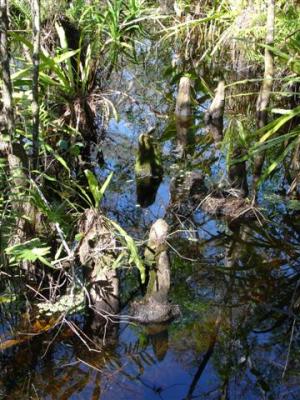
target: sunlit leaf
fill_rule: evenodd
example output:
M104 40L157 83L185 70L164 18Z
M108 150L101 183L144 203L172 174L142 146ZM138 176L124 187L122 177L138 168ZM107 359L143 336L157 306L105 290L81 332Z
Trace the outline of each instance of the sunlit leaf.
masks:
M53 154L57 161L68 171L69 175L71 174L70 168L68 166L66 162L62 157L55 153Z
M50 247L45 246L40 240L39 238L35 238L26 242L9 247L5 250L6 254L12 257L16 261L25 261L34 262L38 260L47 266L51 266L50 262L46 260L45 256L50 253Z
M113 173L110 173L110 174L107 178L104 183L100 188L100 186L97 179L93 173L89 170L85 170L84 172L87 178L90 190L93 196L95 204L95 207L98 208L101 200L102 200L104 194L110 182L113 175Z
M14 295L3 295L5 296L0 296L0 304L5 304L13 302L16 300L16 296Z
M119 225L115 222L114 221L110 221L111 224L117 229L120 234L124 239L126 243L127 249L129 250L130 254L130 262L134 263L138 269L140 273L141 281L143 284L145 281L145 267L138 253L138 250L135 242L132 237L128 235L126 231Z

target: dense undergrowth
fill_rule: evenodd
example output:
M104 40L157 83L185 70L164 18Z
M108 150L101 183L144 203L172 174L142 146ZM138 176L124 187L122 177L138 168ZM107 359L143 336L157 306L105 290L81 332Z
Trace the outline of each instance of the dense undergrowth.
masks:
M193 108L196 112L212 98L219 79L224 79L226 93L225 130L221 147L228 169L233 165L246 162L248 180L255 183L248 196L249 204L255 200L255 192L267 182L277 179L282 189L295 200L293 207L298 209L299 157L299 121L300 23L298 5L292 1L277 1L275 9L274 41L266 44L266 22L269 2L225 1L206 2L176 2L175 7L141 0L83 1L46 1L36 2L40 9L40 31L33 33L34 22L32 17L34 2L13 0L8 3L8 34L10 55L9 70L12 84L13 122L9 120L8 106L3 95L1 120L0 211L1 262L0 305L18 300L23 307L36 303L45 303L38 309L66 317L74 312L74 307L83 303L83 293L88 299L91 286L78 261L78 250L87 231L80 231L80 222L85 210L92 209L100 213L101 201L113 178L111 174L102 179L96 172L105 166L105 148L103 144L109 119L118 119L118 111L109 94L115 73L130 65L146 64L151 55L143 53L143 46L150 42L150 52L158 54L157 60L164 63L169 105L168 119L174 111L174 89L184 75L193 82ZM137 286L145 281L145 269L138 243L115 221L106 220L106 227L115 238L111 268L136 266L141 275L133 273ZM264 126L259 126L255 117L257 110L256 100L262 84L267 79L272 80L272 89L265 110L267 117ZM38 50L38 125L34 117L33 70L32 57L34 53L37 35L41 38ZM264 63L266 51L273 57L274 71L271 77L264 77ZM256 181L253 177L253 168L257 155L264 154L263 167ZM204 137L203 132L197 139L206 148L212 141L208 134ZM202 108L194 128L202 129L204 125L204 113ZM59 316L49 328L62 321ZM5 66L2 62L3 83L5 79ZM3 1L2 14L6 6Z

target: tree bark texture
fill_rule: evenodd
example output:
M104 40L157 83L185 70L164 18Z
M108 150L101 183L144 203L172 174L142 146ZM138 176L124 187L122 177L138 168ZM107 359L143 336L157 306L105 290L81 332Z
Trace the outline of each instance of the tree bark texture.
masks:
M191 83L189 78L187 77L182 77L180 80L179 84L178 95L177 94L175 113L177 117L183 118L187 118L191 117L192 113L191 106Z
M170 287L170 266L169 257L167 249L167 238L169 231L169 227L167 223L162 219L158 219L152 226L150 230L149 238L147 247L145 253L145 259L149 264L153 264L150 273L150 278L148 286L148 291L147 295L151 297L154 293L159 292L166 300Z
M7 14L8 7L7 0L0 0L0 51L3 83L2 90L4 113L6 117L6 125L8 133L10 137L11 143L14 136L15 127L14 110L13 106L12 87L10 71L10 59L8 41L7 35L8 27L8 12Z
M117 275L116 269L112 267L117 256L116 251L116 239L112 233L112 228L100 212L92 209L87 209L84 213L80 221L79 228L84 235L78 250L80 262L84 267L85 278L89 285L88 291L89 293L88 303L104 318L108 315L118 314L119 308L119 279Z
M206 112L205 117L205 121L207 132L211 134L214 140L215 144L217 144L222 141L223 137L223 122L225 103L225 82L222 80L220 80L217 87L215 96L210 106Z
M191 87L191 83L190 78L186 77L182 77L179 83L178 96L177 94L175 113L176 123L177 145L177 151L179 158L182 158L186 153L190 152L191 148L194 143L194 139L192 131L191 133L192 121L192 104Z
M147 247L144 254L145 260L149 267L149 279L146 296L140 301L134 302L131 307L135 320L146 324L166 322L180 315L180 310L178 306L168 302L168 294L170 287L170 263L167 246L167 240L169 229L168 224L163 219L159 219L151 226Z
M15 121L13 99L13 91L10 70L10 57L8 39L7 35L9 23L8 18L8 5L7 0L0 0L0 51L3 83L2 86L3 108L5 119L6 128L10 139L10 143L6 144L2 140L1 150L7 157L9 167L12 178L13 186L13 191L17 199L20 188L24 188L24 184L26 181L23 169L23 164L21 159L15 149L12 142L15 136ZM19 201L17 201L16 207L19 208Z
M260 129L267 125L268 121L268 111L267 111L270 101L272 91L274 70L274 64L273 55L270 49L266 48L265 51L264 63L265 63L264 77L259 94L256 105L256 118L257 128ZM275 11L275 0L267 0L267 12L266 35L266 45L272 46L274 42ZM263 165L265 157L265 152L261 152L254 160L254 165L253 180L254 190L256 189L257 183L261 175Z
M40 60L39 56L40 52L40 0L31 0L32 23L33 37L33 52L32 56L33 68L32 95L32 129L33 151L33 167L36 169L38 166L39 144L39 68Z
M8 4L7 0L0 0L0 53L3 83L2 86L2 94L3 108L5 119L6 130L9 136L9 144L0 138L0 151L7 159L12 184L11 193L11 202L14 209L17 213L16 222L12 232L9 245L12 245L23 242L26 238L27 232L31 229L30 225L23 215L32 216L32 208L24 196L26 192L28 180L24 171L26 167L27 156L21 144L13 142L15 139L15 120L13 98L13 89L10 71L10 56L8 38L7 32L9 28L8 11ZM22 267L27 270L34 272L27 262L23 262Z

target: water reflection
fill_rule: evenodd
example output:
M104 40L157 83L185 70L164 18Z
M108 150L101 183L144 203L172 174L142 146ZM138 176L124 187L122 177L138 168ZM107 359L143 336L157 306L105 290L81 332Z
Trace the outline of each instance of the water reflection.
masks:
M146 176L148 177L141 178L141 177L136 180L137 204L138 203L141 207L146 208L152 205L155 201L156 196L159 186L161 182L161 178L152 177Z
M183 318L169 325L142 327L125 324L117 325L112 338L103 346L103 330L99 333L97 321L80 319L74 322L78 328L77 334L67 325L59 332L55 329L51 334L35 336L29 341L1 352L0 359L2 367L0 372L1 398L17 399L21 398L86 399L218 399L259 399L299 399L299 320L298 316L300 292L299 233L289 224L270 224L263 226L255 222L250 225L239 225L233 232L225 228L218 235L212 234L210 239L199 236L198 240L190 243L186 234L180 232L172 238L171 244L177 251L172 257L174 276L172 296L183 310Z
M149 134L140 134L138 141L138 149L135 164L136 189L137 195L137 201L140 206L144 208L148 207L155 202L156 194L163 177L163 168L162 166L160 150L157 144L153 143L153 137Z
M300 399L299 366L300 248L300 215L279 215L271 220L254 221L250 224L228 224L203 214L200 206L189 202L192 186L188 185L181 195L178 189L187 176L175 175L171 204L169 208L170 184L174 162L182 170L190 168L193 174L190 159L198 161L196 167L206 176L214 172L215 155L207 150L207 140L199 133L195 142L183 142L193 130L190 124L182 134L174 120L169 123L172 134L160 137L165 144L163 155L165 175L164 182L135 182L134 159L138 136L147 126L155 123L154 113L142 105L137 111L135 102L134 108L125 108L119 123L109 124L112 131L105 144L106 168L115 172L109 191L105 195L103 206L109 216L115 218L136 238L143 238L153 220L167 215L172 225L169 241L172 260L172 297L183 313L182 318L169 325L141 327L133 324L112 323L110 328L95 316L79 315L68 321L63 329L57 328L43 335L33 335L31 339L0 351L0 399L99 399L103 400L206 399ZM1 305L1 341L14 337L20 326L15 310L5 309ZM172 141L179 145L179 140L187 151L181 165L171 153ZM174 107L170 110L162 93L157 96L158 110L170 115ZM136 111L139 120L127 125L124 114L132 115ZM184 210L176 205L178 195L184 196ZM136 207L136 196L140 205L147 208ZM203 180L199 178L196 182L198 188ZM268 206L268 212L272 217L272 209ZM150 90L144 83L145 91Z

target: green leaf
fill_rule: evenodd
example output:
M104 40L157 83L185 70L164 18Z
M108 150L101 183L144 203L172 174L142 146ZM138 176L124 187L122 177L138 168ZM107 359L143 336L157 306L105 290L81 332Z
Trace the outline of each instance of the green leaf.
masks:
M288 109L274 108L270 111L275 114L279 114L284 115L289 114L290 110Z
M28 77L31 72L32 68L33 67L28 67L23 69L22 69L11 75L11 79L14 81L20 79L24 77Z
M56 81L50 77L46 73L42 72L39 73L39 78L42 83L48 86L60 86L60 83Z
M288 200L287 206L290 210L299 211L300 211L300 201L298 200L290 200L289 202Z
M63 86L64 91L67 92L72 91L73 77L72 71L70 65L70 58L77 54L79 50L66 51L62 54L53 58L47 52L43 47L41 47L40 58L41 58L40 71L40 75L41 81L45 84L57 85ZM32 51L33 47L31 42L29 41L22 35L12 32L12 35L16 41L24 44L28 49ZM15 80L19 79L22 77L30 75L32 69L32 65L19 71L12 75L12 79ZM57 84L54 79L46 76L43 72L46 69L50 69L50 71L56 75L56 77L60 82ZM64 61L67 63L67 68L62 68L60 63ZM66 79L65 73L69 76Z
M81 233L77 233L75 236L75 240L79 242L84 237L84 233L80 232Z
M67 51L62 54L58 56L54 57L54 62L58 64L63 62L66 61L70 61L68 60L79 52L79 49L76 50L73 50Z
M120 267L122 261L125 255L125 253L126 252L122 251L115 260L112 266L112 269L118 269L116 268Z
M113 175L113 173L112 171L106 179L100 190L101 197L100 200L101 200L106 190L109 185Z
M58 162L60 162L63 167L68 171L68 172L70 176L71 172L70 169L65 161L62 157L57 154L53 153L55 158L56 158Z
M56 21L55 26L56 30L59 37L60 42L61 46L64 50L67 50L68 48L68 44L64 28L59 24ZM65 59L66 63L66 70L68 78L69 81L72 87L74 86L74 82L72 66L71 64L70 57L68 57ZM77 52L79 51L78 49Z
M0 296L0 304L5 304L14 302L16 300L16 296L11 294L9 295Z
M89 207L93 207L93 203L92 200L88 194L82 186L78 184L77 183L76 181L72 181L72 185L79 190L81 194L77 193L77 195L89 205ZM65 187L69 189L71 189L70 187L66 185Z
M88 81L90 77L90 71L91 67L92 55L91 45L89 44L87 49L85 58L86 56L85 62L83 67L81 63L80 62L81 69L81 73L82 87L85 89L87 89L88 83Z
M50 251L50 247L46 247L43 243L41 243L39 238L33 238L35 239L19 244L17 244L6 249L5 251L7 255L11 256L12 261L25 261L34 262L38 260L44 264L51 267L51 263L46 260L44 256L48 255Z
M100 187L97 179L93 173L89 170L85 170L84 172L87 178L90 190L93 196L95 204L95 207L98 208L101 200L102 200L104 194L110 182L113 175L113 173L110 173L103 185Z
M276 160L274 160L271 164L266 170L260 178L258 182L258 185L260 185L266 178L269 175L277 168L287 155L291 149L295 146L295 142L299 141L298 140L298 138L297 138L289 144L282 153L278 156Z
M270 123L256 132L258 135L262 134L264 135L260 138L259 143L262 143L269 139L272 135L276 133L280 128L290 120L295 117L299 115L300 115L300 106L298 106L292 110L289 110L288 112Z
M115 222L114 221L110 221L110 222L118 231L125 241L128 249L130 253L130 258L129 262L134 262L140 273L141 281L143 284L145 281L145 267L138 253L138 250L136 245L132 237L128 235L126 231L119 225Z

